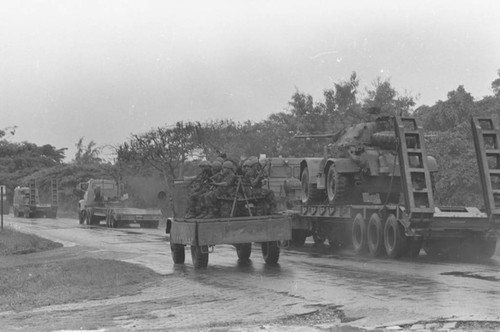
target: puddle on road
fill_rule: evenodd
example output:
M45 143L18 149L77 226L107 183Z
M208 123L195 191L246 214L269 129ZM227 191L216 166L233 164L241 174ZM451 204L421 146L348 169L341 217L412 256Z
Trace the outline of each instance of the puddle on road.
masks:
M464 272L452 271L454 272L449 272L441 273L441 275L448 275L460 277L471 278L489 281L500 281L500 279L496 277L492 276L488 276L480 275L475 273L469 272Z

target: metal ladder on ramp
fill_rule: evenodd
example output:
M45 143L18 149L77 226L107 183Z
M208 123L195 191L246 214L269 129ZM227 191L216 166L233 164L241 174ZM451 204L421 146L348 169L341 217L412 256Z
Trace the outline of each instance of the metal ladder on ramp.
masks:
M500 129L491 117L471 117L471 124L474 143L479 169L479 171L486 211L489 216L495 218L500 224Z
M36 197L37 195L36 184L35 180L33 180L29 182L29 205L33 206L37 204Z
M58 204L58 186L57 181L56 179L52 179L51 182L51 190L52 204L53 206L57 206Z
M434 212L434 201L431 178L427 161L427 156L422 127L418 126L415 118L409 117L399 117L394 117L400 169L402 187L405 200L405 210L411 219L418 219L431 217Z

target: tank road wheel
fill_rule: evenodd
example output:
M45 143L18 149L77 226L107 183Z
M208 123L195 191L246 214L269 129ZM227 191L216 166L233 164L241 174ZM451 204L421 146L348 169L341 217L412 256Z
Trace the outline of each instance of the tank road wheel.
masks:
M85 210L81 210L79 213L79 224L81 225L85 223L86 219L86 212Z
M301 200L303 204L312 204L316 202L320 202L324 200L325 196L325 191L317 189L317 185L309 182L309 174L307 166L303 172L301 178L301 188L302 186L301 195Z
M191 254L193 265L196 268L206 268L208 264L209 255L208 252L208 246L191 246Z
M369 255L373 257L378 257L383 253L384 249L384 226L379 215L377 213L373 213L370 218L368 222L367 229L367 240Z
M238 258L242 261L248 261L251 255L252 245L251 243L242 243L244 244L239 244L235 245Z
M358 213L355 217L352 226L352 230L351 234L353 247L356 254L361 255L366 253L367 249L367 226L364 218L362 214Z
M268 264L272 265L277 264L280 254L280 249L278 246L278 242L274 241L272 242L266 242L262 243L261 247L262 249L262 253L265 263Z
M184 264L185 260L185 246L181 244L176 244L170 243L171 253L174 264Z
M337 174L334 164L329 169L327 177L327 192L328 200L330 205L336 204L343 201L345 199L345 195L349 182L349 178L345 175L341 175Z
M406 248L407 240L405 235L403 226L398 222L394 214L390 214L387 219L384 228L384 240L385 250L388 257L393 258L397 258L401 256L404 252Z

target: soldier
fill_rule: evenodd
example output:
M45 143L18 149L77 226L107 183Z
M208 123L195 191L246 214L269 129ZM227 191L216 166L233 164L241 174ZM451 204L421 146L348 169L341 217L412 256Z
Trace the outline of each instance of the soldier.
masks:
M229 161L225 161L222 165L222 180L219 182L213 181L215 182L210 183L217 188L209 192L204 195L204 201L207 208L208 214L203 217L206 218L211 218L215 217L216 212L216 208L217 198L221 196L225 196L234 194L235 184L237 180L237 176L235 174L235 170L236 168L233 162Z
M212 175L212 166L210 162L204 160L200 162L199 166L202 170L190 184L190 193L188 199L188 203L187 212L185 218L193 218L197 216L197 213L201 211L202 207L202 198L201 200L202 195L208 192L210 188L210 179Z
M276 208L276 203L273 191L263 187L263 182L265 178L264 170L261 165L259 161L256 157L251 157L244 163L243 167L245 171L245 183L250 184L252 196L264 196L266 201L269 205L272 213L274 213Z

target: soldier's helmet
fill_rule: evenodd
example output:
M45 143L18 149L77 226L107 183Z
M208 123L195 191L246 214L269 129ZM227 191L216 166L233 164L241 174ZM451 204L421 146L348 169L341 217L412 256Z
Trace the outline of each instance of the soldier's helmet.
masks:
M199 167L212 167L212 165L209 161L205 160L204 160L199 163Z
M236 167L233 162L229 161L225 161L222 165L223 168L227 169L231 169L233 172L236 171Z
M214 170L219 171L222 169L222 163L220 161L216 160L212 163L212 166Z

